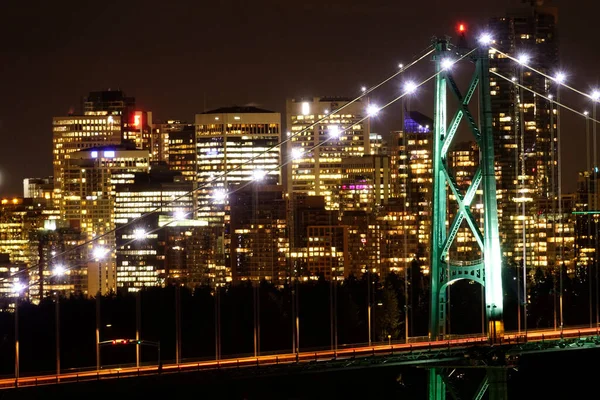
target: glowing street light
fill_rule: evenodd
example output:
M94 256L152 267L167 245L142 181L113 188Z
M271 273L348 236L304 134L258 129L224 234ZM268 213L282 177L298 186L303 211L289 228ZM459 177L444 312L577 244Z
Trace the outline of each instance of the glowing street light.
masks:
M65 267L62 265L56 265L53 270L53 275L59 277L64 275L66 271Z
M367 113L369 117L371 117L375 116L379 113L380 109L379 107L373 104L372 104L367 107Z
M600 90L594 90L590 96L593 101L599 101L600 99Z
M530 60L530 59L529 55L525 54L520 54L517 58L518 63L522 65L526 65Z
M418 86L415 82L411 81L407 82L406 82L404 86L404 89L407 94L412 94L416 91Z
M566 79L566 74L563 72L558 72L554 78L555 81L560 84L564 83L564 82Z
M479 38L478 40L480 44L484 45L488 45L492 43L493 39L490 33L483 33Z
M337 125L332 125L328 126L328 132L330 137L332 138L336 138L340 137L341 133L340 127Z
M361 90L363 93L366 92L367 89L364 85L363 87L362 85Z
M302 157L304 153L304 151L300 148L296 147L298 148L293 148L291 153L292 157L292 159L296 160Z
M138 228L134 230L134 235L133 235L135 240L141 240L145 239L147 234L145 229L142 228Z
M586 116L590 115L589 114L589 113L587 110L582 113Z
M404 66L401 62L398 66L399 69L403 69L404 67Z
M253 171L253 180L257 181L261 181L264 179L267 174L264 170L258 169L257 169Z
M454 64L455 62L455 61L449 58L448 58L441 60L441 66L443 70L450 70Z

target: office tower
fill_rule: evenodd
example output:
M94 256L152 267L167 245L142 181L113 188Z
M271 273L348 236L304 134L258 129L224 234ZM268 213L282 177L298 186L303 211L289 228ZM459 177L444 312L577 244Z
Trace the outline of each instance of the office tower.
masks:
M83 99L83 109L84 115L113 115L128 116L135 108L135 98L126 96L122 90L115 90L107 89L109 90L91 92Z
M522 235L524 228L527 236L536 234L541 208L547 206L549 199L554 205L550 209L557 210L557 161L556 117L551 127L550 105L547 100L515 85L519 83L539 93L556 96L557 86L552 80L530 70L492 50L490 54L490 69L506 77L508 81L492 74L490 78L493 123L496 139L495 150L502 253L510 260L519 264L523 262L523 245L528 250L533 243L523 242ZM494 33L494 47L549 76L554 76L559 66L558 62L557 9L548 5L543 1L535 1L509 11L506 16L490 19L489 30ZM556 254L541 255L539 260L533 260L534 252L527 251L527 265L532 263L552 265L556 264ZM558 227L552 218L544 221L554 226L550 237L559 237ZM523 203L525 207L525 216L523 216Z
M65 181L62 187L63 198L60 209L61 218L72 227L79 228L89 239L103 235L114 228L114 206L116 190L116 185L121 184L133 183L135 172L149 172L149 155L147 150L133 150L123 146L110 146L89 149L69 154L66 159L65 174ZM99 244L109 245L114 244L108 236L99 240Z
M187 283L183 276L169 276L166 267L166 227L180 220L185 221L191 220L193 208L193 183L184 182L180 174L166 169L152 168L149 173L136 173L134 181L117 185L115 194L114 217L116 232L116 288L123 288L128 291L137 291L146 286L161 286L175 278ZM197 226L201 226L201 221L192 221Z
M31 273L19 277L22 284L26 285L32 284L33 301L39 301L39 286L43 285L44 265L37 265L36 260L32 258L37 252L32 253L30 233L46 229L55 229L60 217L55 209L48 208L31 198L13 198L11 199L2 199L0 203L0 253L8 254L11 264L27 266L31 268Z
M57 203L62 198L61 191L64 180L65 161L68 154L94 147L113 145L119 145L122 139L121 126L121 115L72 115L63 117L53 117L53 123L54 183Z
M231 221L230 225L231 239L230 254L232 278L234 282L246 280L257 282L264 279L279 285L283 285L289 276L286 260L289 250L289 240L287 236L286 221L286 202L281 185L271 185L257 181L250 185L233 190L229 197L229 202L231 209Z
M168 123L155 128L158 131L162 132L163 138L166 137L166 160L171 170L180 172L186 181L196 182L197 176L197 168L198 164L197 159L198 156L196 142L196 131L194 125L176 121L168 121Z
M287 166L287 192L292 193L301 193L311 196L324 196L327 209L340 210L340 189L342 176L342 160L347 157L371 154L369 125L367 121L360 122L367 114L366 105L360 101L348 104L353 99L340 97L315 97L300 99L288 99L286 106L287 129L291 138L287 151L286 160L292 160ZM338 112L337 110L347 105L347 107Z
M147 150L133 150L123 146L108 146L88 149L68 154L65 161L64 175L65 179L61 187L62 197L60 207L61 218L70 228L80 229L86 240L95 239L93 245L87 246L90 262L88 266L88 290L90 295L95 295L99 289L103 294L113 289L116 282L114 264L115 235L114 234L116 185L121 184L133 183L135 172L149 172L149 154Z
M340 209L341 213L360 210L365 212L372 213L377 211L378 207L387 202L392 195L391 190L390 167L390 160L388 156L365 155L361 157L349 157L341 159L341 185L339 189Z
M220 206L214 207L214 198L229 192L232 185L238 185L253 181L259 174L264 183L277 184L281 182L280 162L281 158L280 151L281 117L278 113L254 107L234 107L221 108L197 114L195 118L196 128L198 198L198 217L207 219L212 224L222 225L226 217Z
M222 246L223 230L217 227L209 226L207 222L194 219L178 219L174 221L168 216L159 216L159 226L163 226L165 239L165 285L180 284L193 288L203 285L222 286L231 281L231 269L225 262L221 254L217 254L217 249Z
M148 150L149 152L153 149L152 122L152 113L143 111L132 111L128 116L123 119L123 134L122 143L126 144L130 144L137 149L142 150ZM155 160L152 153L150 155L151 161L162 161L160 160Z
M291 273L297 277L315 277L320 275L330 280L332 276L343 277L347 270L343 269L345 261L349 259L347 240L347 229L340 229L339 212L326 209L324 196L308 196L302 193L291 193L288 199L288 225L290 241L290 254L289 258Z
M406 251L402 253L402 260L405 264L415 259L424 269L424 273L428 272L427 265L429 265L429 250L428 246L431 229L431 203L432 195L430 190L432 183L432 143L431 138L433 126L433 121L428 117L416 111L408 111L404 119L404 130L392 132L393 146L390 158L392 165L392 187L397 188L397 194L400 205L394 204L389 210L393 216L398 217L400 212L406 226L401 228L403 233L402 244L402 250L406 247Z
M28 235L28 242L29 266L31 267L30 276L36 275L35 281L31 281L29 293L31 299L37 301L57 293L67 296L74 295L88 295L87 262L87 250L85 246L85 238L79 229L60 227L55 229L45 229L29 230Z
M378 155L365 155L361 157L350 157L342 159L342 171L341 187L339 187L341 223L348 227L348 247L351 257L346 269L357 276L369 269L373 272L380 273L380 245L381 233L377 218L383 205L387 203L391 196L390 163L388 156Z

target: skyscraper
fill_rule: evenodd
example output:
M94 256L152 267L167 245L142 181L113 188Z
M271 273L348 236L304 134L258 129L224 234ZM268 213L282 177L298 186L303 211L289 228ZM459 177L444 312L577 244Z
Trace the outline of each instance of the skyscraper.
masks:
M520 89L516 83L542 94L556 94L557 87L552 80L531 71L494 50L490 50L490 70L510 79L508 81L492 74L490 85L492 100L493 123L496 138L495 147L501 239L504 255L518 263L523 257L523 244L527 247L533 244L538 215L544 214L549 201L557 198L557 144L555 127L556 117L553 124L548 101L526 90ZM557 9L540 0L535 1L524 1L521 7L508 12L506 16L491 19L489 27L495 38L494 47L549 76L557 74L558 62ZM552 263L553 255L536 253L540 259L535 262L541 265ZM522 239L524 228L527 234L525 244ZM532 254L528 252L528 264Z
M82 106L83 112L79 114L71 113L67 116L53 117L53 155L55 198L56 205L60 202L66 154L94 147L121 144L125 138L129 139L129 135L125 135L124 131L137 129L135 123L142 124L141 114L132 121L128 120L133 114L136 100L132 97L128 97L120 90L92 91L84 98ZM130 135L135 139L134 131Z
M281 182L280 163L280 149L281 117L278 113L254 107L241 107L235 106L216 109L196 115L197 176L198 188L198 218L208 218L210 223L222 224L224 216L220 207L214 207L214 197L229 191L231 186L254 181L258 170L265 174L262 178L264 183L278 184Z
M342 181L342 158L370 154L370 136L368 120L363 121L367 114L366 105L360 101L347 104L354 99L341 97L315 97L312 98L288 99L286 108L287 118L287 129L292 139L286 159L291 161L287 166L287 190L291 193L302 193L311 196L324 196L327 209L340 210L340 189ZM336 111L347 105L342 111Z

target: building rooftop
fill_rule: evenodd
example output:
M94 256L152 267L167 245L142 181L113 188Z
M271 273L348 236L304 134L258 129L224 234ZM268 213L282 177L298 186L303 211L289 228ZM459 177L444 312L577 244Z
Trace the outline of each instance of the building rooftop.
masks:
M252 106L231 106L227 107L223 107L201 113L202 114L224 114L245 113L276 113L272 111Z

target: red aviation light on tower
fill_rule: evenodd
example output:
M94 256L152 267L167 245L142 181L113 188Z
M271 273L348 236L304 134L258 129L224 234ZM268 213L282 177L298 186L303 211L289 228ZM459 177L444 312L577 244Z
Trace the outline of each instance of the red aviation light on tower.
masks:
M463 23L459 23L458 27L458 31L460 34L464 34L466 31L466 25Z

